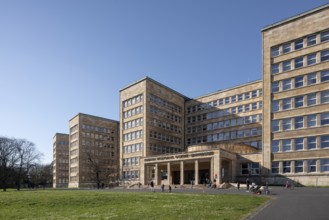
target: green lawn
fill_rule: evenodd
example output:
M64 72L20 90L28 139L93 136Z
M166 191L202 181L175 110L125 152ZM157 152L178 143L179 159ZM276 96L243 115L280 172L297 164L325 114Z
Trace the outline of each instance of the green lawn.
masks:
M268 197L250 195L246 196L240 195L225 195L219 194L213 195L207 194L157 193L145 192L138 193L128 192L118 192L90 190L51 190L23 191L18 192L9 190L8 192L0 192L0 219L58 219L62 220L69 219L142 219L181 219L185 220L192 219L240 219L268 200Z

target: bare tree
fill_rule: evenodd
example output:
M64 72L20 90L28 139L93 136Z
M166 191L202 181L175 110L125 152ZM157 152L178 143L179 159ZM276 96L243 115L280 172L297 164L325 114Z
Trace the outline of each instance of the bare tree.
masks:
M4 137L0 137L0 173L1 187L5 192L7 189L9 179L13 173L14 166L16 162L17 158L15 154L16 149L15 144L15 140Z

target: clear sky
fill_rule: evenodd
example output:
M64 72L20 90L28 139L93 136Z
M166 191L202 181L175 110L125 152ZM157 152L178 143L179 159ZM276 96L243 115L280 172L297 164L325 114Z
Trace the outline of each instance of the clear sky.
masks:
M40 152L44 154L42 163L50 163L52 159L52 139L55 133L68 133L68 121L79 112L119 120L119 90L131 83L148 76L187 96L192 98L250 81L261 79L261 28L273 23L325 4L329 0L277 0L273 1L259 0L125 0L58 0L54 1L46 0L0 0L0 136L24 138L34 142Z

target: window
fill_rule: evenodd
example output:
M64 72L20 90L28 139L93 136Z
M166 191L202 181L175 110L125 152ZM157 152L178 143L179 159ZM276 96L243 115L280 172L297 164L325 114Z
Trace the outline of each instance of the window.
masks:
M257 96L257 90L253 91L252 92L252 98L256 98Z
M238 118L237 120L237 124L240 125L244 124L243 123L243 118Z
M322 32L320 35L320 41L323 42L328 41L329 39L329 31L325 31L327 32Z
M231 99L232 103L235 102L236 102L236 96L232 96Z
M256 110L257 108L257 102L253 102L255 103L252 103L252 110Z
M284 131L289 130L291 130L291 118L286 118L288 119L283 119L283 129Z
M243 107L245 108L245 112L250 111L250 104L247 104Z
M276 112L279 111L279 102L280 101L276 100L272 102L272 112Z
M321 126L325 125L329 125L329 112L325 112L327 113L322 113L320 117L321 117L320 122L321 120Z
M230 138L230 132L225 132L225 137L224 135L225 140L229 140Z
M238 132L238 138L242 138L243 136L243 132L244 131L240 130Z
M275 74L279 73L279 64L272 64L271 70L271 74Z
M304 76L298 76L300 77L295 77L295 88L298 88L303 86L303 80Z
M320 159L320 171L323 172L329 172L329 159Z
M284 44L283 47L283 52L284 54L290 52L291 50L291 43L286 43L288 44Z
M303 96L297 96L299 97L295 97L295 108L299 108L304 106L304 103Z
M236 107L232 107L231 110L232 114L236 114L237 110L237 108Z
M244 132L244 136L246 137L250 137L250 129L245 129Z
M239 94L241 95L238 95L238 101L242 101L243 99L243 94Z
M236 139L236 131L231 131L231 139Z
M295 163L295 173L302 173L303 171L303 160L296 160Z
M259 173L260 170L259 167L259 163L250 163L251 171L251 175L259 175L260 171Z
M236 126L236 119L231 119L231 126Z
M290 173L291 171L291 161L283 161L283 173Z
M329 90L327 91L322 91L321 94L321 102L322 104L327 103L329 103Z
M308 94L307 97L307 102L308 106L311 106L317 104L317 100L316 93L310 93L312 94Z
M308 137L307 140L308 145L308 149L316 149L317 141L316 137Z
M291 98L285 98L287 99L283 99L283 110L286 110L291 109Z
M283 80L283 88L282 86L283 91L291 89L291 79L285 79L287 80Z
M325 50L327 51L321 51L321 62L323 62L329 60L329 50Z
M272 162L271 165L271 173L274 174L278 174L279 172L279 162Z
M279 55L280 54L279 47L274 47L272 48L271 49L271 57L274 57Z
M311 35L313 36L308 36L307 39L307 46L315 45L316 43L316 35Z
M329 70L325 70L327 71L322 71L321 74L321 82L324 82L329 81Z
M272 85L272 93L279 92L279 82L273 82Z
M312 65L316 63L316 53L314 53L307 56L307 65Z
M316 172L316 160L314 159L312 160L307 160L307 170L309 173L314 172Z
M230 102L230 97L226 97L225 100L225 104L231 103Z
M249 99L250 97L250 93L248 92L249 93L245 93L245 100Z
M297 57L299 58L295 58L295 69L302 67L303 67L303 57Z
M291 151L291 139L286 139L282 141L283 149L284 152Z
M291 70L291 60L287 61L284 61L283 64L283 72Z
M299 129L304 127L304 125L303 116L299 116L301 117L295 117L295 129Z
M280 120L272 120L272 132L276 132L280 130Z
M252 128L251 131L251 135L253 136L257 136L258 134L258 128Z
M317 82L316 77L316 73L311 73L313 74L309 74L307 77L308 83L308 85L311 85L316 84L316 80Z
M305 149L304 148L304 142L303 138L296 138L295 141L295 149L296 151L301 150Z
M321 148L329 148L329 135L324 135L322 136L321 137Z
M279 140L272 140L271 145L271 151L272 153L277 152L279 152Z
M250 117L251 116L246 116L245 119L245 124L249 124L251 122Z
M295 50L299 50L299 49L303 48L303 39L299 39L295 41Z
M307 118L307 127L316 127L317 125L317 115L315 114L311 115L308 115Z

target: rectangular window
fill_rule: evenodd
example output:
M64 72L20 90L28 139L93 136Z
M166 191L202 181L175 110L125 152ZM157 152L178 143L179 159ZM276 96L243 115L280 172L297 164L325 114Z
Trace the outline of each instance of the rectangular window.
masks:
M232 107L231 110L232 114L236 114L237 110L237 108L236 107Z
M257 136L258 134L258 128L252 128L251 131L251 135L253 136Z
M279 172L279 162L272 162L271 165L271 173L274 174L278 174Z
M298 88L303 86L303 82L304 76L298 76L300 77L295 77L295 88Z
M279 92L279 82L273 82L272 85L272 93Z
M283 119L283 129L284 131L289 130L291 130L291 126L292 122L291 124L291 118L286 118L288 119Z
M225 132L225 140L229 140L230 138L230 132Z
M329 90L327 91L322 91L321 94L321 104L328 103L329 103Z
M271 145L271 151L272 153L277 152L279 152L279 140L272 140Z
M290 173L291 171L291 161L283 161L283 173Z
M324 42L329 40L329 31L325 31L327 32L322 32L320 36L320 41L323 42Z
M295 150L297 151L305 149L304 148L304 142L303 138L296 138L295 141Z
M271 49L271 57L275 57L279 55L280 54L279 47L274 47L272 48Z
M231 131L231 139L236 139L236 131Z
M250 163L251 171L251 175L259 175L260 174L259 170L260 171L259 163Z
M238 138L242 138L244 135L242 130L239 130L238 133Z
M236 119L231 119L231 126L236 126Z
M285 152L291 151L291 139L286 139L282 141L283 149L284 153Z
M303 116L299 116L301 117L295 117L295 129L299 129L304 127L304 123Z
M303 67L303 57L297 57L299 58L295 58L295 69Z
M243 125L243 117L242 119L241 117L237 119L237 124L239 125Z
M279 110L279 101L277 100L273 101L272 102L272 112L278 112Z
M329 172L329 159L320 159L320 171L323 172Z
M307 46L315 45L316 43L316 35L310 35L312 36L308 36L307 39Z
M225 100L225 104L231 103L230 102L230 97L226 97Z
M245 120L245 124L249 124L251 122L250 117L251 116L247 116L243 119Z
M308 149L316 149L317 141L316 137L308 137L307 140L308 145Z
M272 120L272 132L278 132L280 129L280 120Z
M282 100L283 102L283 107L282 105L283 109L283 110L287 110L291 109L291 98L287 98Z
M256 98L257 96L257 90L253 91L252 92L252 98Z
M316 84L317 80L316 79L316 73L311 73L313 74L309 74L307 77L308 83L308 85L311 85Z
M287 80L283 80L282 85L283 83L282 87L283 91L291 89L291 84L292 86L291 79L285 79Z
M288 44L284 44L283 47L283 53L286 54L284 53L289 53L291 50L291 43L286 43Z
M245 100L249 99L250 97L250 92L246 93L245 94Z
M327 71L322 71L321 74L321 82L324 82L329 81L329 70L325 70Z
M224 99L219 99L219 105L223 105L224 103Z
M303 39L299 39L295 41L295 50L298 50L303 48Z
M321 126L325 125L329 125L329 112L325 112L327 113L322 113L320 117L321 117L320 122L321 120Z
M307 97L308 106L311 106L317 104L317 98L316 93L310 93L312 94L308 94Z
M317 115L315 114L311 115L308 115L307 118L307 127L316 127L317 125Z
M242 101L243 99L243 94L239 94L241 95L238 95L238 101Z
M244 136L246 137L250 137L250 129L245 129L244 132Z
M283 72L291 70L291 60L287 60L289 61L284 61L283 64Z
M245 108L245 112L250 111L250 104L247 104L243 107Z
M252 110L256 110L257 108L257 102L253 102L255 103L252 103Z
M323 62L329 60L329 50L325 50L327 51L321 51L321 62Z
M249 175L249 164L247 163L242 163L241 166L241 174L244 175Z
M321 137L321 148L329 148L329 135L324 135L322 136Z
M312 65L316 63L316 53L314 53L307 56L307 65Z
M299 108L304 106L304 101L303 96L297 96L299 97L295 97L295 108Z
M296 160L295 163L295 173L302 173L303 171L303 160Z
M279 73L279 64L272 64L271 69L271 74L275 74Z
M316 172L316 160L314 159L312 160L307 160L307 168L309 173L314 172Z
M232 96L231 99L232 103L235 102L236 102L236 96Z

